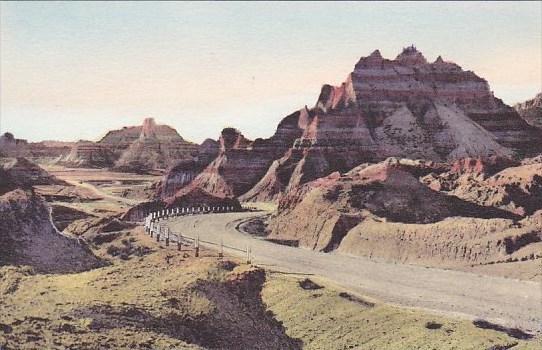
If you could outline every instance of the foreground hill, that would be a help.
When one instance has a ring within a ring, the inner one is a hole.
[[[111,265],[91,271],[67,275],[34,275],[24,268],[0,267],[0,314],[5,315],[0,321],[0,346],[10,349],[94,349],[99,348],[128,349],[345,349],[362,346],[366,349],[436,348],[443,349],[501,349],[512,347],[522,350],[535,349],[541,343],[524,332],[481,321],[474,322],[392,306],[348,292],[323,280],[263,270],[229,258],[217,259],[216,252],[203,250],[200,258],[193,258],[193,252],[184,247],[181,253],[176,248],[160,246],[138,229],[120,232],[119,238],[97,247],[97,254],[111,258]],[[140,248],[141,254],[121,257],[109,255],[128,248]]]
[[[36,164],[23,157],[18,157],[20,158],[11,159],[4,163],[0,168],[0,194],[19,188],[29,189],[37,185],[67,185],[67,183],[53,176]]]
[[[90,250],[86,244],[75,238],[63,235],[55,228],[52,222],[49,208],[42,198],[37,195],[19,189],[3,194],[0,198],[0,265],[29,265],[39,272],[50,273],[58,273],[79,272],[102,266],[101,262]]]

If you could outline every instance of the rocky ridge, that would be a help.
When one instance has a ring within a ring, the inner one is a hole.
[[[464,71],[457,64],[445,61],[440,57],[430,64],[415,47],[407,47],[393,60],[383,58],[378,50],[366,57],[362,57],[341,86],[324,85],[314,108],[302,110],[296,114],[297,125],[301,132],[283,156],[278,158],[259,182],[240,199],[245,200],[276,200],[281,193],[299,185],[336,171],[345,172],[363,162],[377,162],[390,157],[424,159],[441,162],[448,162],[469,157],[485,159],[491,157],[514,158],[542,151],[542,131],[526,123],[515,110],[493,96],[486,81],[470,71]]]

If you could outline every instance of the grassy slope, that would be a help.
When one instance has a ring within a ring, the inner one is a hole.
[[[425,313],[378,304],[373,307],[341,297],[339,288],[320,282],[325,288],[314,290],[303,290],[296,278],[275,273],[267,273],[267,281],[260,296],[259,290],[263,282],[261,271],[242,264],[233,270],[212,256],[197,259],[186,256],[192,252],[178,252],[174,248],[162,249],[139,229],[111,243],[121,247],[120,239],[132,237],[135,245],[149,246],[155,251],[142,257],[133,256],[127,261],[113,259],[113,265],[87,272],[68,275],[32,275],[26,268],[0,267],[0,345],[7,349],[187,349],[210,348],[249,349],[346,349],[487,349],[494,345],[511,345],[518,343],[513,349],[534,349],[541,342],[517,340],[499,332],[476,328],[469,322],[440,317]],[[426,329],[425,324],[430,321],[441,323],[442,328],[435,330]],[[103,245],[96,253],[105,255],[107,245]],[[168,255],[172,256],[169,266],[165,261]],[[203,255],[215,255],[211,251]]]
[[[303,339],[305,349],[379,349],[489,349],[493,346],[513,346],[512,350],[527,349],[539,349],[542,344],[541,340],[522,341],[496,331],[477,328],[470,321],[447,318],[420,311],[395,307],[377,303],[373,306],[367,306],[362,298],[352,301],[338,295],[342,292],[339,288],[315,281],[324,288],[313,290],[305,290],[299,287],[299,280],[273,273],[263,290],[263,299],[278,320],[282,321],[291,337]],[[430,322],[442,324],[440,329],[427,329],[426,324]]]

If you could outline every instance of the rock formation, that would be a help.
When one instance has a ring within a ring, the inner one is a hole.
[[[167,170],[162,179],[158,184],[156,193],[156,197],[165,200],[175,195],[177,191],[192,182],[218,155],[220,146],[218,142],[211,139],[207,139],[199,146],[197,155],[195,159],[179,161]]]
[[[101,266],[100,260],[91,252],[86,243],[62,234],[52,225],[50,210],[41,197],[18,189],[0,196],[0,265],[31,265],[37,272],[52,273],[61,273],[78,272]]]
[[[363,164],[344,174],[336,172],[292,189],[280,198],[278,212],[267,222],[271,240],[288,242],[324,252],[335,251],[393,261],[452,267],[492,264],[540,259],[542,220],[541,164],[534,160],[529,164],[503,168],[495,158],[487,162],[473,159],[459,161],[451,165],[400,159],[389,159],[377,164]],[[435,186],[439,178],[443,183]]]
[[[203,159],[216,156],[212,141],[205,143],[202,148],[195,144],[185,140],[172,127],[165,125],[157,125],[153,118],[146,118],[141,126],[132,126],[110,131],[98,142],[80,141],[72,145],[70,150],[57,160],[56,164],[72,167],[101,168],[114,168],[121,171],[136,172],[146,172],[154,170],[164,170],[180,162],[188,160],[197,160],[199,156]]]
[[[14,157],[23,156],[27,154],[28,142],[22,139],[16,139],[13,134],[7,132],[0,136],[0,157]]]
[[[272,219],[270,227],[273,235],[279,237],[287,233],[287,237],[299,239],[300,244],[315,249],[326,251],[334,250],[348,231],[369,217],[391,222],[412,223],[431,223],[455,216],[487,218],[500,217],[512,219],[518,217],[503,210],[485,207],[434,191],[420,182],[416,176],[431,171],[431,164],[422,164],[418,166],[407,160],[390,159],[377,164],[359,166],[344,174],[336,172],[328,176],[308,183],[289,192],[281,198],[278,214]]]
[[[122,153],[119,158],[115,163],[115,168],[122,170],[141,172],[156,169],[165,169],[179,161],[193,159],[197,156],[198,146],[185,140],[171,127],[164,125],[156,125],[153,118],[146,118],[142,126],[138,138],[132,141],[126,149]],[[122,141],[117,147],[125,145]],[[101,143],[107,143],[102,139]],[[111,137],[105,136],[106,140]]]
[[[194,186],[219,197],[226,196],[239,196],[248,191],[262,178],[275,159],[280,158],[302,134],[304,128],[300,124],[302,120],[306,120],[310,113],[307,108],[285,117],[280,123],[274,135],[267,139],[258,139],[251,141],[245,138],[239,130],[232,128],[224,128],[219,139],[220,145],[218,156],[193,180]]]
[[[434,63],[428,63],[422,54],[413,47],[408,47],[393,60],[383,58],[377,50],[367,57],[362,57],[341,86],[324,85],[314,108],[301,110],[297,115],[296,126],[302,130],[301,136],[296,139],[284,156],[276,161],[258,184],[241,198],[245,200],[272,200],[277,198],[280,192],[336,171],[344,172],[363,162],[377,162],[390,157],[431,160],[445,162],[468,157],[485,159],[491,157],[512,158],[542,151],[542,131],[527,124],[514,109],[493,96],[486,81],[472,72],[462,70],[456,63],[446,62],[440,56]]]
[[[542,93],[538,93],[534,98],[521,103],[514,105],[514,107],[519,114],[526,122],[535,127],[542,128]]]
[[[25,157],[33,159],[46,160],[52,160],[68,153],[73,143],[69,142],[53,141],[31,142],[30,144],[27,140],[15,138],[13,134],[7,132],[0,136],[0,157]]]
[[[504,166],[497,160],[484,161],[471,159],[462,161],[463,165],[470,163],[472,166],[461,166],[456,162],[449,172],[445,172],[438,175],[430,174],[422,178],[422,181],[435,190],[452,195],[473,203],[503,209],[522,216],[530,215],[542,208],[542,162],[537,162],[533,160],[527,164],[519,164],[503,163],[509,166]]]
[[[113,155],[108,149],[108,148],[100,144],[89,141],[80,140],[71,149],[69,153],[61,158],[57,163],[58,164],[70,167],[97,168],[107,168],[113,166]]]

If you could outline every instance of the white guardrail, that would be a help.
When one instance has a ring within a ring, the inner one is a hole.
[[[145,218],[144,223],[145,233],[156,239],[157,242],[164,241],[166,246],[176,243],[177,250],[181,251],[183,245],[193,245],[195,252],[195,256],[199,257],[199,248],[200,242],[206,244],[219,247],[219,257],[223,257],[224,248],[246,253],[247,263],[251,263],[252,259],[252,254],[250,246],[246,246],[243,250],[242,248],[224,245],[222,241],[220,243],[200,240],[199,235],[195,237],[190,237],[179,232],[173,232],[163,221],[179,216],[200,215],[214,213],[225,213],[239,211],[233,206],[198,206],[196,207],[180,207],[150,212]],[[257,208],[250,206],[242,206],[242,210],[254,210]]]

